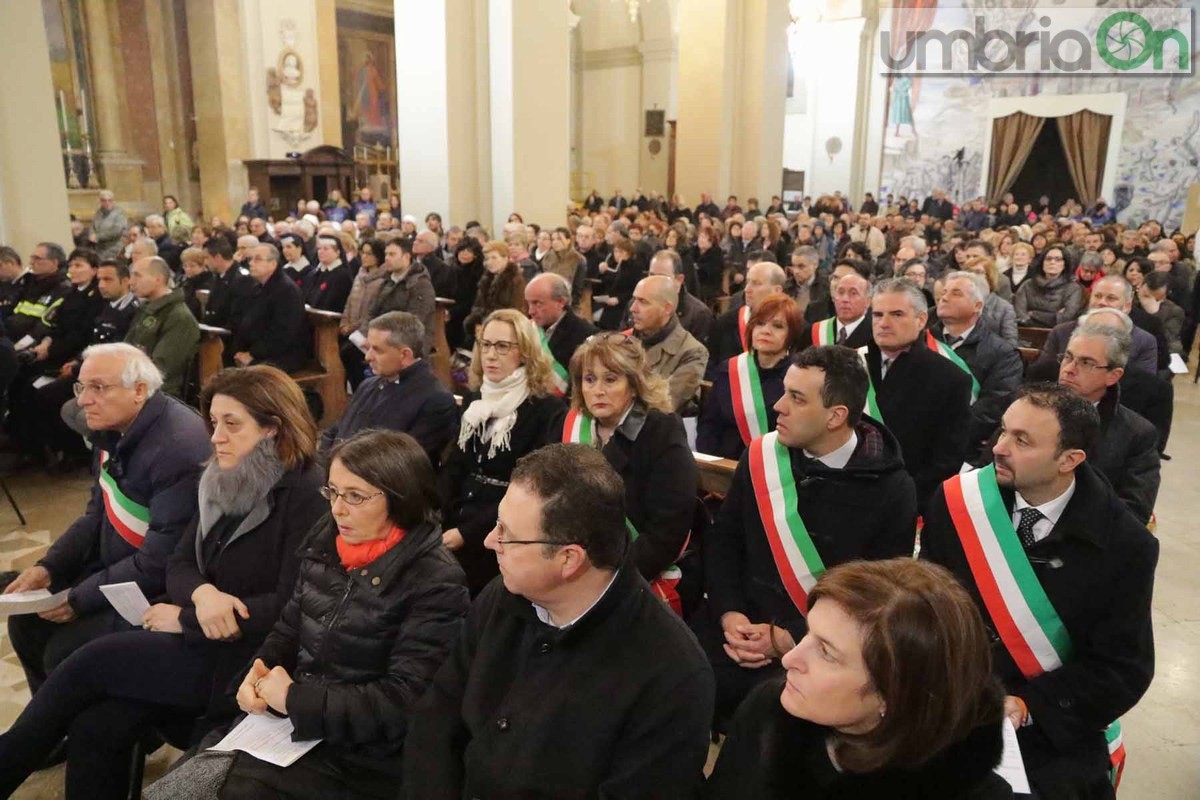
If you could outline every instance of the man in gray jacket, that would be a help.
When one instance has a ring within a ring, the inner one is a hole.
[[[695,402],[696,393],[708,362],[708,350],[680,324],[675,312],[679,301],[678,287],[672,278],[654,275],[641,280],[635,289],[631,306],[634,337],[640,340],[646,352],[648,365],[652,371],[668,380],[672,402],[676,412],[684,413],[688,405]]]
[[[92,238],[95,243],[98,257],[102,260],[118,257],[122,247],[124,234],[129,226],[125,212],[115,205],[115,197],[112,191],[102,190],[99,194],[99,207],[92,221]]]

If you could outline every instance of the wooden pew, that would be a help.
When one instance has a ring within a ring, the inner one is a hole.
[[[434,316],[433,351],[430,355],[434,374],[448,389],[453,390],[450,367],[451,355],[446,332],[446,325],[455,301],[450,298],[439,297],[435,299],[437,305]]]
[[[1040,351],[1043,347],[1052,330],[1051,328],[1033,327],[1025,327],[1023,326],[1018,329],[1019,346],[1036,348]]]
[[[590,322],[592,321],[593,307],[593,299],[594,288],[600,284],[600,280],[590,278],[586,280],[576,312],[580,317]]]
[[[1018,350],[1025,365],[1027,366],[1035,362],[1039,357],[1041,353],[1040,349],[1029,347],[1019,347]]]
[[[202,389],[210,377],[223,368],[224,337],[231,336],[232,332],[227,329],[204,324],[200,324],[201,339],[197,354],[197,364],[199,387]]]
[[[339,330],[342,313],[318,310],[306,306],[306,315],[313,334],[313,345],[314,363],[290,375],[299,385],[314,388],[322,399],[324,407],[322,419],[317,422],[322,427],[326,427],[340,417],[348,404],[345,373],[339,350]]]
[[[737,462],[729,459],[712,457],[694,453],[696,463],[699,471],[698,488],[703,493],[728,494],[734,472],[737,466]]]

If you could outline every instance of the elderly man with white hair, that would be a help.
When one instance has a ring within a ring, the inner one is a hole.
[[[974,463],[988,450],[987,441],[999,423],[1004,411],[1015,397],[1022,381],[1024,366],[1019,352],[1014,346],[980,323],[983,307],[989,292],[985,277],[977,273],[955,270],[944,277],[944,291],[937,304],[938,321],[925,333],[929,349],[939,352],[972,378],[972,400],[967,445],[967,461]]]
[[[92,238],[95,243],[98,257],[102,260],[116,257],[120,254],[122,239],[129,224],[125,212],[116,206],[114,193],[108,190],[101,190],[99,194],[99,208],[93,217],[92,228]]]
[[[133,581],[149,599],[164,594],[166,562],[196,511],[199,475],[211,451],[205,426],[197,412],[161,391],[164,377],[149,356],[128,343],[109,343],[86,348],[74,390],[90,430],[98,473],[86,511],[54,542],[44,557],[9,582],[5,594],[43,589],[68,593],[60,605],[40,614],[9,617],[9,634],[33,692],[37,692],[51,670],[84,643],[108,633],[130,629],[99,590],[103,585]]]

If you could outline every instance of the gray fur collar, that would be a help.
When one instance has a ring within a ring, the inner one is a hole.
[[[200,478],[198,500],[200,519],[199,529],[202,537],[207,534],[213,524],[224,515],[246,515],[270,492],[286,471],[276,452],[274,438],[265,438],[236,466],[227,470],[219,468],[215,458],[210,460]]]

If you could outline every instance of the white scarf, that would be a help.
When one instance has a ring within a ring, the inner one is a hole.
[[[526,371],[524,367],[519,367],[508,377],[498,382],[485,378],[481,390],[481,398],[472,402],[463,415],[458,442],[460,449],[464,449],[472,436],[479,435],[482,442],[489,444],[488,459],[494,458],[498,450],[510,449],[510,435],[517,418],[517,409],[529,395]]]

